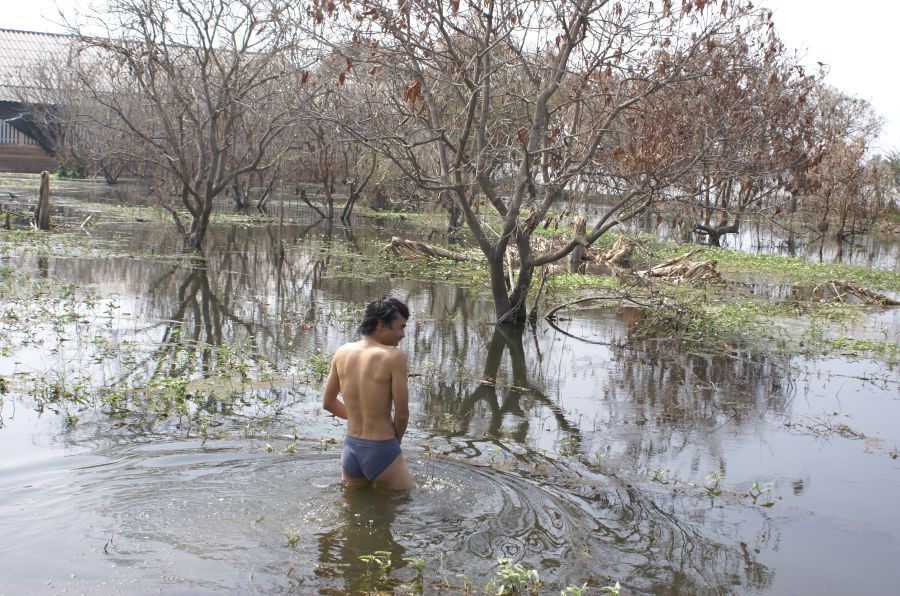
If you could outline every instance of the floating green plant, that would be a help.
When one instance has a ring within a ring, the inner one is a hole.
[[[774,505],[774,501],[772,499],[772,493],[773,485],[769,482],[761,488],[760,487],[757,481],[753,481],[751,488],[747,491],[746,496],[750,497],[755,505],[759,505],[763,507],[770,507]],[[759,502],[761,498],[763,502]]]
[[[376,586],[384,586],[388,583],[390,571],[392,566],[391,557],[392,553],[390,551],[378,550],[373,553],[359,556],[360,560],[366,563],[366,572],[369,580]]]
[[[296,528],[290,527],[285,532],[287,540],[287,544],[289,547],[293,547],[297,545],[299,541],[300,537],[299,533]]]
[[[716,470],[712,470],[706,475],[703,486],[709,495],[716,496],[721,494],[720,484],[722,479],[722,473]]]
[[[498,559],[499,568],[494,579],[485,586],[485,590],[498,596],[525,594],[537,594],[542,583],[537,570],[528,568],[520,563],[514,563],[508,558]]]

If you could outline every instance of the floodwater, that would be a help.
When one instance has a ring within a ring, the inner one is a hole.
[[[696,353],[673,342],[636,339],[637,309],[609,308],[570,312],[556,324],[514,331],[491,326],[492,306],[481,296],[453,284],[369,276],[328,255],[331,250],[357,251],[361,262],[398,229],[359,219],[353,230],[291,221],[278,231],[258,225],[227,224],[212,229],[205,259],[192,262],[171,255],[176,240],[166,226],[145,222],[124,226],[99,219],[90,231],[114,256],[71,248],[71,257],[15,252],[0,264],[77,290],[59,299],[0,305],[0,375],[9,385],[0,396],[0,593],[347,593],[377,588],[447,593],[481,589],[496,576],[499,557],[539,570],[544,594],[587,582],[592,594],[617,581],[630,593],[890,593],[900,582],[900,515],[896,504],[900,493],[900,375],[895,365],[855,356],[778,356],[734,344],[713,354]],[[352,339],[362,303],[385,292],[405,300],[413,312],[403,345],[410,358],[412,414],[404,450],[418,487],[406,496],[346,490],[338,483],[341,425],[319,409],[322,362],[342,343]],[[135,393],[187,378],[182,408],[136,405]],[[382,582],[360,556],[384,550],[391,553],[390,581]],[[897,309],[873,313],[883,339],[898,340]],[[424,560],[422,584],[409,558]]]

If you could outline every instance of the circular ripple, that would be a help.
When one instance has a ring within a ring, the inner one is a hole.
[[[4,567],[15,571],[3,577],[8,589],[129,593],[150,587],[194,593],[304,591],[310,588],[354,591],[363,587],[367,569],[359,557],[380,550],[391,551],[395,569],[402,577],[405,556],[421,558],[444,574],[462,573],[484,584],[493,576],[496,558],[510,558],[536,568],[549,559],[579,569],[581,545],[593,525],[587,514],[571,501],[516,475],[450,461],[418,460],[412,451],[407,458],[419,488],[404,496],[369,490],[349,490],[339,483],[339,448],[322,449],[318,442],[298,442],[293,454],[266,451],[247,441],[194,442],[184,441],[133,445],[91,456],[59,460],[59,468],[0,487],[0,531],[6,536],[21,536]]]

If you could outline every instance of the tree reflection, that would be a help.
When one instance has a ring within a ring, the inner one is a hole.
[[[570,354],[553,340],[554,335],[534,336],[534,345],[522,340],[528,329],[493,328],[486,343],[476,327],[467,326],[472,335],[453,356],[442,353],[445,362],[464,363],[455,375],[448,365],[430,382],[423,383],[424,426],[431,429],[432,439],[445,437],[450,446],[437,448],[445,455],[476,460],[487,449],[499,448],[514,452],[516,476],[539,477],[542,485],[551,486],[553,495],[566,494],[578,510],[589,510],[588,527],[565,512],[558,523],[575,525],[568,538],[593,561],[603,561],[603,573],[619,578],[638,592],[730,592],[736,586],[761,591],[770,586],[775,572],[758,561],[759,551],[772,548],[777,536],[765,514],[745,516],[739,508],[711,506],[710,497],[700,489],[671,490],[648,482],[634,482],[643,468],[659,457],[677,457],[682,450],[698,449],[717,459],[724,470],[722,434],[711,432],[724,424],[736,427],[763,423],[766,416],[786,411],[793,385],[785,362],[732,346],[728,355],[695,355],[669,342],[608,342],[613,347],[599,354],[592,346]],[[510,517],[497,513],[479,522],[471,535],[490,547],[480,554],[488,558],[497,544],[519,544],[517,556],[526,561],[541,552],[542,541],[533,540],[538,527],[511,524]],[[585,424],[592,412],[561,408],[562,392],[592,390],[582,407],[608,411],[609,419],[601,426]],[[597,467],[580,442],[613,441],[622,453]],[[575,442],[569,458],[556,458],[537,449],[546,434]],[[577,369],[581,384],[551,385]],[[491,466],[497,470],[496,482],[505,484],[504,465]],[[477,364],[480,377],[473,380],[465,368]],[[530,500],[520,493],[509,499],[520,504]],[[578,584],[591,575],[572,578]]]
[[[579,430],[567,418],[556,402],[552,400],[536,385],[529,380],[529,368],[523,342],[525,327],[495,326],[487,345],[481,377],[473,389],[468,380],[461,378],[441,378],[436,385],[423,396],[425,412],[430,426],[439,428],[451,426],[449,436],[485,436],[492,439],[506,437],[520,444],[527,444],[531,427],[536,419],[530,415],[535,408],[544,407],[549,412],[559,430],[577,436]],[[509,368],[503,367],[504,354],[508,354]],[[512,426],[506,426],[506,420],[511,420]]]
[[[695,460],[704,455],[715,462],[714,467],[724,474],[727,464],[722,455],[725,448],[720,444],[734,433],[716,433],[724,424],[736,430],[743,426],[754,427],[766,424],[768,417],[786,415],[794,391],[790,365],[773,355],[732,346],[732,353],[712,355],[688,353],[665,342],[645,342],[631,347],[618,347],[613,350],[616,380],[605,388],[604,399],[609,405],[612,421],[630,427],[617,434],[626,442],[619,449],[623,458],[618,465],[636,470],[664,457],[674,457],[684,450],[693,451]]]

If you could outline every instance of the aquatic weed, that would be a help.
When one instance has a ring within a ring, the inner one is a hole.
[[[290,547],[294,547],[299,541],[300,537],[299,533],[296,528],[290,527],[285,532],[287,540],[287,545]]]
[[[317,350],[308,356],[308,370],[316,376],[320,382],[329,372],[333,354]]]
[[[620,582],[617,581],[613,586],[605,586],[600,588],[600,592],[603,594],[609,594],[613,596],[620,596],[621,587]]]
[[[560,441],[560,454],[568,457],[577,455],[579,451],[581,440],[579,436],[575,434],[569,434]]]
[[[706,476],[704,482],[704,488],[711,496],[717,496],[721,494],[721,490],[720,485],[722,477],[722,473],[716,470],[711,470]]]
[[[771,492],[774,485],[768,482],[763,488],[760,488],[757,481],[753,481],[750,489],[747,491],[746,496],[750,497],[755,505],[759,505],[763,507],[771,507],[775,504],[772,499]],[[761,504],[757,501],[764,496],[766,497]]]
[[[501,558],[497,560],[500,567],[496,574],[496,577],[485,586],[486,590],[498,596],[525,594],[537,594],[541,583],[537,570],[528,568],[520,563],[512,563],[511,559]]]
[[[423,575],[425,563],[424,559],[417,557],[404,557],[403,561],[409,564],[415,572],[415,576],[411,580],[414,589],[419,592],[422,592],[424,588],[423,583]]]
[[[669,469],[662,467],[652,467],[649,471],[649,480],[663,484],[669,484]]]
[[[366,573],[370,581],[377,586],[383,586],[388,582],[390,571],[392,565],[391,558],[392,553],[390,551],[378,550],[373,553],[359,556],[360,560],[366,563]]]

